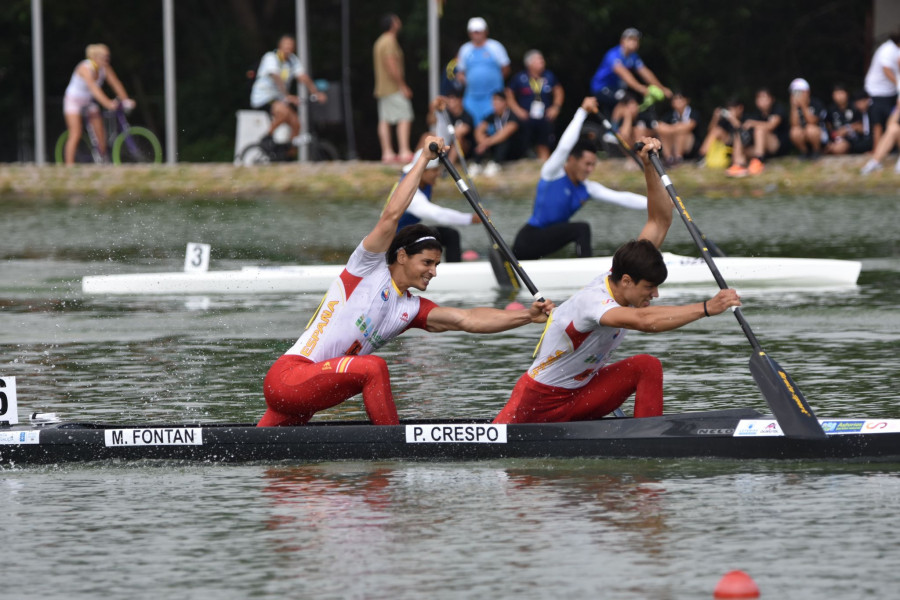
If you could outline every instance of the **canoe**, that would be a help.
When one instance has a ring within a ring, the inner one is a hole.
[[[827,435],[822,441],[785,438],[774,418],[746,408],[666,415],[652,418],[606,418],[594,421],[544,424],[495,425],[485,420],[409,420],[395,426],[377,426],[362,422],[317,422],[295,427],[258,428],[251,424],[160,424],[126,425],[94,423],[48,423],[34,422],[0,429],[0,464],[15,466],[105,460],[168,460],[218,463],[257,461],[411,460],[430,461],[489,460],[515,458],[658,458],[797,459],[879,461],[900,460],[900,419],[819,419]]]
[[[215,294],[324,292],[343,269],[343,265],[311,265],[307,266],[248,266],[239,270],[192,272],[146,273],[87,276],[81,281],[84,294],[135,295]],[[714,260],[726,281],[733,287],[769,287],[790,288],[855,286],[861,269],[861,262],[829,259],[754,257],[721,257]],[[608,256],[578,259],[551,259],[520,262],[525,271],[540,289],[578,289],[609,269],[612,258]],[[443,263],[428,288],[428,292],[450,292],[496,288],[497,283],[489,261]],[[668,253],[663,253],[670,273],[665,285],[716,285],[708,267],[702,259]]]

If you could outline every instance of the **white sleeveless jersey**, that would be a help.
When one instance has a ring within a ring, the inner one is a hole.
[[[392,280],[385,258],[385,254],[366,251],[360,243],[351,256],[343,272],[330,286],[316,313],[299,339],[285,354],[302,356],[316,362],[345,355],[367,355],[375,351],[410,327],[424,328],[428,312],[437,305],[408,292],[401,294]]]
[[[91,92],[82,76],[77,72],[81,65],[87,63],[93,72],[94,66],[90,60],[87,59],[80,62],[74,70],[69,83],[65,91],[65,95],[75,99],[90,99],[92,96]],[[96,82],[99,87],[103,86],[106,76],[105,68],[100,67],[98,71],[98,77]]]
[[[609,272],[593,281],[554,310],[542,336],[536,358],[526,373],[535,381],[551,386],[572,389],[583,387],[599,369],[609,362],[610,356],[624,339],[627,330],[602,326],[599,321],[606,311],[620,306],[614,299],[608,283]]]

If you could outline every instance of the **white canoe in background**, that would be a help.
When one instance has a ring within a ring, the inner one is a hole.
[[[299,266],[245,267],[240,270],[224,271],[151,273],[86,276],[81,283],[85,294],[152,295],[167,294],[222,294],[324,292],[343,269],[343,264]],[[782,287],[789,288],[854,286],[861,270],[861,262],[829,259],[750,257],[720,257],[715,262],[726,282],[733,287]],[[611,267],[611,256],[578,259],[551,259],[521,262],[522,266],[539,289],[578,289]],[[488,261],[442,263],[428,288],[429,292],[463,291],[470,289],[486,290],[498,286]],[[669,272],[666,286],[709,284],[716,286],[707,264],[700,258],[664,253]]]

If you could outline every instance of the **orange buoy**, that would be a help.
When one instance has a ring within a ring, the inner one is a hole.
[[[713,598],[720,599],[749,598],[760,598],[759,588],[753,579],[745,572],[739,570],[735,570],[725,574],[716,585]]]
[[[506,304],[505,310],[518,310],[523,309],[526,307],[524,305],[518,302],[512,302],[507,305]]]
[[[461,257],[463,261],[474,261],[480,258],[479,253],[474,250],[466,250],[462,253]]]

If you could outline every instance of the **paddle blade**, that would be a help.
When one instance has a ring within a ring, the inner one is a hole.
[[[499,286],[502,290],[519,290],[521,286],[513,266],[505,259],[500,251],[496,247],[492,247],[489,252],[488,257],[497,282]]]
[[[807,403],[798,387],[781,366],[764,352],[760,351],[753,354],[749,362],[750,371],[785,435],[792,438],[813,439],[825,439],[826,435],[812,410]]]

